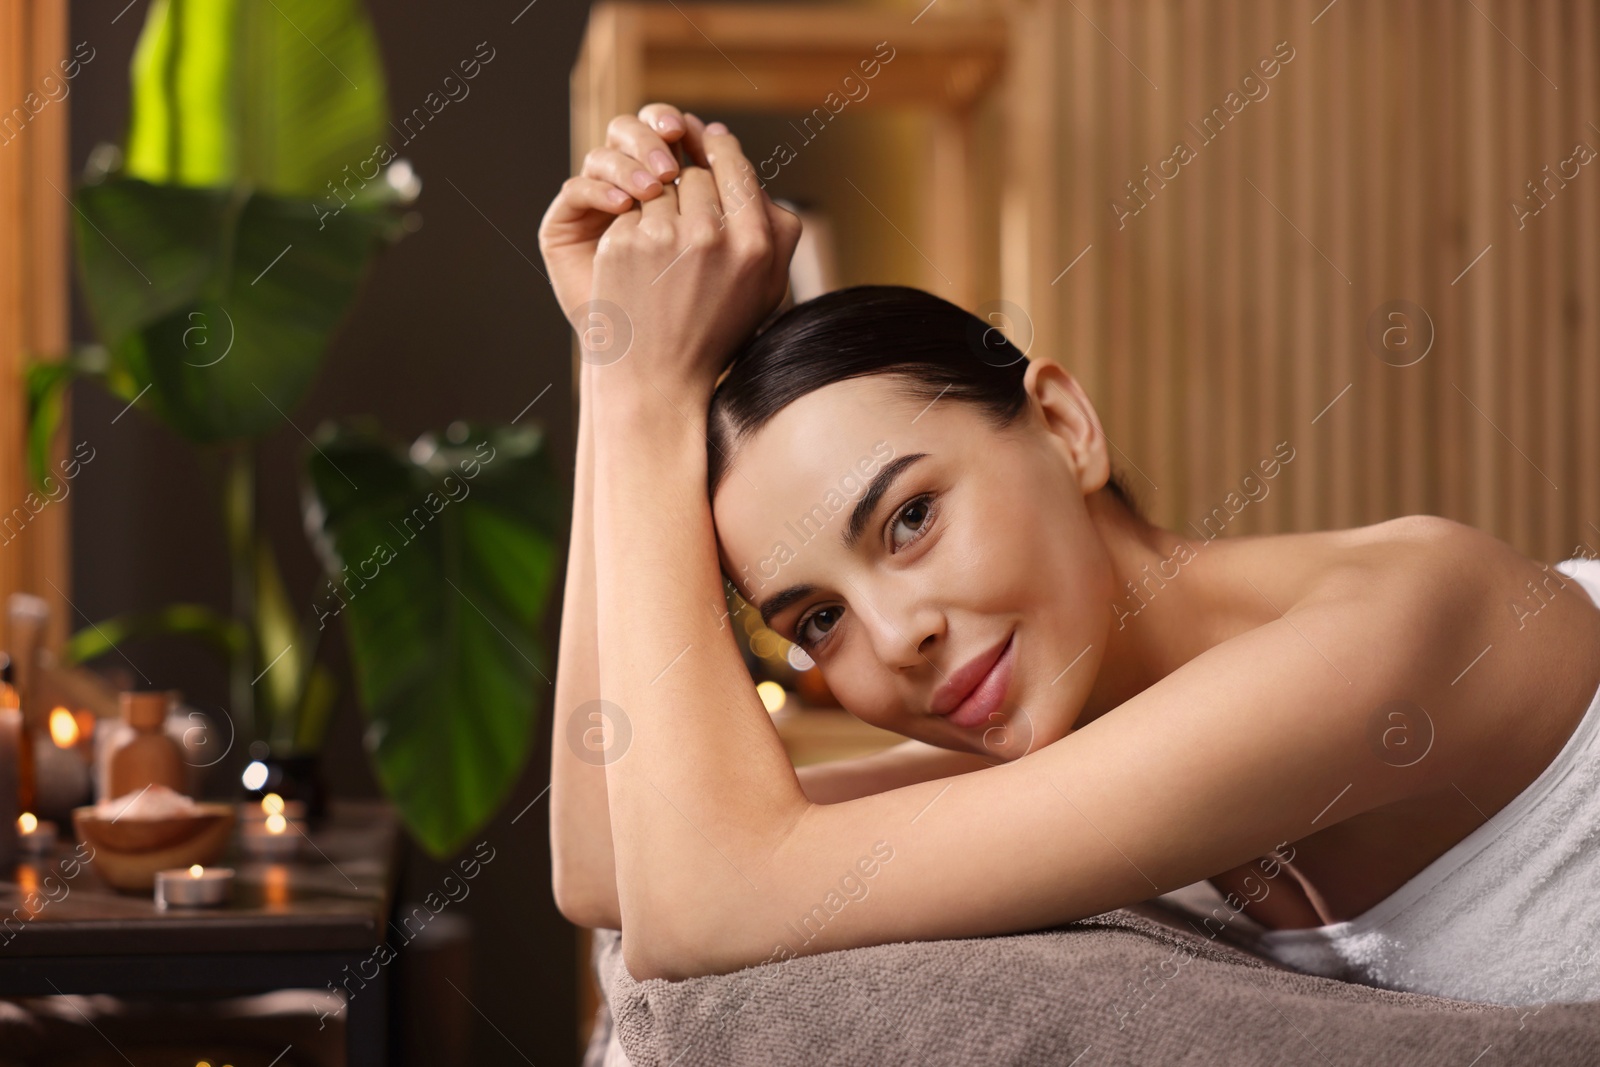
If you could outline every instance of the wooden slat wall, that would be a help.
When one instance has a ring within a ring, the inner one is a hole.
[[[38,105],[47,96],[40,79],[53,75],[62,82],[59,61],[70,58],[66,0],[0,0],[0,117],[26,105],[30,91],[37,94],[31,104],[39,110],[24,123],[16,121],[0,135],[0,372],[6,384],[0,390],[0,515],[23,507],[33,488],[24,471],[25,397],[20,378],[27,353],[56,355],[66,348],[68,323],[68,202],[67,151],[69,95]],[[67,535],[70,495],[44,506],[20,528],[0,536],[0,628],[4,628],[4,603],[17,590],[38,594],[52,604],[47,646],[57,650],[72,626]],[[55,456],[64,457],[70,428],[65,421]]]
[[[1443,514],[1489,531],[1539,559],[1600,550],[1600,159],[1583,167],[1521,231],[1510,203],[1581,144],[1600,152],[1600,21],[1594,0],[1078,0],[1059,2],[1062,163],[1060,238],[1064,266],[1088,244],[1094,248],[1052,288],[1052,335],[1064,339],[1059,358],[1083,380],[1117,449],[1113,456],[1155,521],[1176,529],[1206,517],[1283,440],[1296,456],[1226,528],[1228,534],[1350,527],[1409,513]],[[1427,310],[1436,337],[1425,359],[1404,368],[1382,362],[1366,341],[1368,319],[1382,303],[1405,298]],[[1296,50],[1261,100],[1248,103],[1209,144],[1191,128],[1282,40]],[[1120,231],[1109,205],[1181,140],[1197,153]]]

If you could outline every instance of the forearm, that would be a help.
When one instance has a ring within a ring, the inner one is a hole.
[[[601,692],[625,711],[633,730],[629,751],[606,768],[621,915],[636,936],[630,947],[636,958],[675,947],[714,926],[710,917],[748,914],[764,907],[760,891],[776,873],[764,867],[808,804],[770,717],[757,696],[730,630],[721,622],[722,582],[705,482],[704,403],[621,388],[597,397],[595,511]]]
[[[959,775],[994,765],[1000,760],[973,753],[940,748],[915,739],[911,739],[871,755],[804,766],[797,769],[797,775],[807,797],[813,804],[832,804],[884,792],[907,785]]]
[[[553,891],[559,908],[570,921],[583,926],[621,927],[604,759],[614,758],[617,750],[600,747],[615,738],[616,724],[597,719],[585,708],[600,697],[599,661],[596,622],[596,577],[593,529],[594,469],[592,366],[580,361],[580,393],[573,508],[561,626],[559,655],[552,711],[550,825]]]

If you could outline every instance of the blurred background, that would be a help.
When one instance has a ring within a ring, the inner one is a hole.
[[[460,906],[439,964],[471,998],[407,984],[419,1062],[577,1062],[592,1014],[585,939],[557,914],[549,889],[550,688],[573,453],[573,338],[544,277],[535,234],[544,209],[613,115],[659,99],[729,123],[774,194],[807,215],[794,298],[867,281],[917,285],[989,317],[1032,356],[1062,361],[1095,400],[1124,480],[1154,522],[1205,537],[1356,526],[1419,512],[1470,522],[1544,561],[1600,552],[1600,359],[1600,6],[1590,0],[1284,0],[921,0],[833,5],[517,0],[475,5],[0,1],[0,425],[1,593],[35,593],[45,605],[44,660],[93,672],[111,689],[174,688],[229,745],[199,788],[221,799],[249,795],[248,768],[307,756],[328,796],[394,803],[409,833],[398,897],[419,898],[480,841],[498,856]],[[478,499],[507,518],[504,568],[434,541],[345,611],[331,583],[398,511],[339,480],[421,487],[479,443],[509,455]],[[402,660],[441,661],[423,622],[445,609],[439,576],[465,573],[514,653],[487,665],[503,692],[418,683]],[[753,622],[750,663],[799,760],[870,750],[886,740],[801,717],[828,696]],[[185,261],[179,239],[259,193],[290,203],[225,263]],[[205,285],[222,268],[252,316],[225,386],[176,366],[209,369],[220,301]],[[252,18],[274,52],[222,36],[212,62],[176,63],[211,23]],[[252,681],[308,625],[321,641],[296,653],[295,685],[264,696]],[[209,200],[118,198],[128,181],[217,193]],[[120,262],[91,240],[109,231],[152,251]]]

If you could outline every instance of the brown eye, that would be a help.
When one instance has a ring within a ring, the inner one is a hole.
[[[915,541],[923,532],[931,515],[931,496],[925,495],[908,502],[897,514],[891,526],[890,538],[894,550],[898,550]],[[906,532],[902,540],[902,530]]]
[[[805,616],[796,627],[796,641],[802,648],[809,649],[815,647],[826,638],[838,621],[838,616],[842,609],[834,606],[819,609]]]

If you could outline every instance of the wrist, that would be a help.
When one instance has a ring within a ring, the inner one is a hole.
[[[591,381],[594,387],[589,397],[596,436],[607,440],[636,439],[662,444],[681,438],[704,448],[709,400],[709,395],[682,388],[665,391],[662,385],[642,378],[626,382],[616,375],[598,373]]]
[[[586,368],[585,389],[598,419],[597,426],[608,425],[614,432],[635,425],[647,431],[679,426],[693,437],[703,438],[713,386],[679,380],[660,380],[644,372],[650,359],[643,353],[631,352],[615,365]],[[625,367],[637,357],[640,362],[632,367]]]

